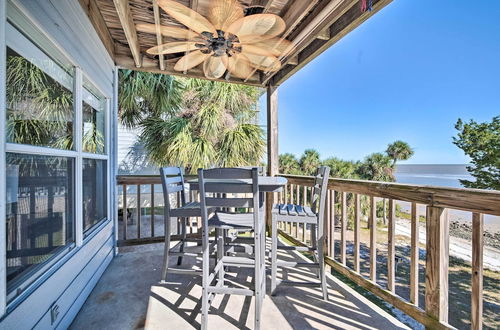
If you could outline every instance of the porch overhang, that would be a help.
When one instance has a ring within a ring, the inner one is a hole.
[[[361,0],[239,0],[244,7],[261,6],[265,12],[281,16],[286,24],[286,31],[280,36],[292,42],[290,50],[280,58],[281,64],[280,70],[266,73],[259,70],[246,79],[231,77],[221,78],[216,80],[262,87],[280,85],[304,66],[393,0],[373,0],[371,10],[361,10]],[[186,72],[175,71],[173,67],[182,54],[177,54],[154,56],[147,54],[146,50],[162,43],[175,40],[167,36],[148,34],[136,30],[136,23],[147,23],[166,26],[179,26],[179,23],[158,7],[157,1],[133,0],[79,0],[99,36],[116,65],[120,68],[206,79],[200,67],[195,67]],[[205,16],[207,12],[210,0],[176,0],[181,4],[186,5]]]

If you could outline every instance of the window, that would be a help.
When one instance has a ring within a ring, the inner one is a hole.
[[[72,84],[72,76],[47,57],[41,59],[31,58],[27,59],[8,47],[7,52],[7,72],[6,76],[7,86],[6,90],[7,102],[7,121],[6,125],[7,131],[7,142],[64,149],[69,150],[73,149],[73,124],[74,118]]]
[[[108,175],[107,136],[108,100],[90,81],[80,69],[76,67],[55,47],[51,48],[50,42],[43,41],[43,50],[8,22],[6,28],[6,110],[0,114],[6,119],[6,131],[0,132],[6,139],[6,224],[7,236],[6,243],[7,267],[7,300],[12,303],[25,289],[38,280],[74,247],[83,245],[97,225],[108,219]]]
[[[83,161],[83,228],[84,234],[89,233],[94,226],[107,218],[107,163],[105,160],[85,159]]]
[[[6,215],[7,235],[7,279],[8,291],[12,290],[30,274],[57,254],[61,249],[74,241],[73,183],[74,175],[74,162],[73,158],[48,156],[28,155],[13,153],[6,153],[7,191]]]
[[[106,103],[104,98],[96,96],[93,92],[90,92],[87,88],[83,88],[83,99],[82,103],[83,113],[83,140],[82,147],[84,152],[103,154],[105,151],[105,113]]]

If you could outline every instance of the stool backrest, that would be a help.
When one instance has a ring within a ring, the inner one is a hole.
[[[180,193],[180,199],[178,207],[186,205],[185,189],[184,182],[183,169],[180,167],[164,167],[160,169],[160,174],[162,182],[163,194],[164,201],[165,215],[168,219],[171,208],[170,201],[170,195],[176,193]]]
[[[202,227],[207,229],[208,221],[208,208],[253,208],[254,220],[256,227],[260,223],[259,214],[259,199],[258,172],[257,168],[246,169],[240,168],[216,168],[212,169],[198,169],[198,175],[200,198],[200,203],[202,218]],[[244,197],[239,196],[233,197],[236,194],[244,194]]]
[[[321,232],[323,226],[326,202],[326,194],[328,189],[328,185],[330,169],[328,166],[319,166],[315,176],[315,180],[313,188],[312,205],[312,211],[318,215],[318,222]]]

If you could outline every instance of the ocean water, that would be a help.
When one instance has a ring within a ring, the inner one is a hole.
[[[397,165],[395,173],[396,181],[400,183],[452,187],[456,187],[458,188],[463,187],[459,180],[467,180],[474,181],[474,179],[466,169],[467,164],[419,164],[415,165],[411,164],[405,164],[401,165]]]
[[[448,187],[463,188],[463,186],[460,182],[461,179],[472,181],[474,181],[474,179],[466,169],[466,164],[408,164],[401,165],[397,165],[395,173],[396,182],[402,183]],[[455,220],[467,222],[472,222],[471,213],[458,210],[450,210],[450,216]],[[494,224],[500,226],[500,216],[485,215],[484,222],[487,225]],[[407,207],[409,210],[409,205]]]

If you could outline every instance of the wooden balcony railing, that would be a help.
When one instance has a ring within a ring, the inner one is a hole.
[[[427,327],[435,329],[452,328],[448,321],[448,302],[449,246],[450,242],[448,209],[472,212],[471,309],[471,329],[481,329],[483,314],[483,214],[500,216],[500,192],[471,189],[447,188],[354,180],[330,179],[327,193],[326,224],[326,262],[333,269],[399,309]],[[396,232],[396,204],[408,204],[409,224],[409,273],[404,283],[397,283],[403,276],[397,276],[397,264],[408,258],[397,243],[402,239]],[[283,193],[279,193],[277,197],[279,202],[309,204],[314,177],[282,175],[288,179],[288,184]],[[281,232],[286,238],[299,244],[309,239],[308,228],[282,223]],[[387,223],[384,227],[377,224],[377,207],[385,204],[387,199]],[[424,301],[419,301],[419,271],[425,269]],[[425,248],[420,248],[423,237],[419,237],[419,225],[425,221]],[[420,264],[419,257],[421,252],[425,253],[425,263]],[[366,244],[362,244],[362,233],[366,234]],[[363,229],[361,219],[367,219]]]
[[[446,188],[355,180],[329,179],[326,215],[326,263],[334,270],[391,304],[427,327],[435,329],[453,328],[448,322],[449,226],[448,210],[460,210],[472,213],[471,306],[470,322],[472,329],[480,329],[483,321],[483,218],[484,214],[500,216],[500,191]],[[163,199],[160,176],[118,176],[119,194],[119,246],[160,242],[164,240],[163,211]],[[288,184],[282,193],[275,194],[275,201],[283,203],[310,204],[313,177],[286,175],[279,175],[288,178]],[[306,243],[310,238],[310,230],[306,226],[282,223],[280,229],[282,235],[297,244]],[[406,202],[409,226],[406,236],[397,233],[398,205]],[[190,219],[188,235],[198,235],[200,223],[199,219]],[[383,217],[377,214],[381,206],[387,204],[387,224],[381,225],[376,219]],[[197,192],[188,192],[189,200],[198,200]],[[425,271],[425,282],[420,284],[419,275]],[[180,200],[177,195],[171,202],[175,205]],[[409,251],[402,249],[402,245],[409,245]],[[425,231],[419,232],[420,225],[425,226]],[[402,268],[409,269],[408,273],[403,273]]]
[[[164,242],[164,201],[161,183],[161,179],[159,175],[146,175],[132,176],[127,175],[125,176],[117,176],[118,192],[118,246],[123,246]],[[199,233],[198,228],[200,221],[196,218],[191,218],[188,224],[188,236],[195,236]],[[186,201],[192,201],[199,200],[198,192],[191,192],[187,191]],[[171,205],[175,207],[180,202],[180,191],[175,196],[171,196]],[[179,227],[174,225],[172,240],[177,239],[176,235],[180,234]],[[195,177],[193,176],[185,176],[186,181]]]

